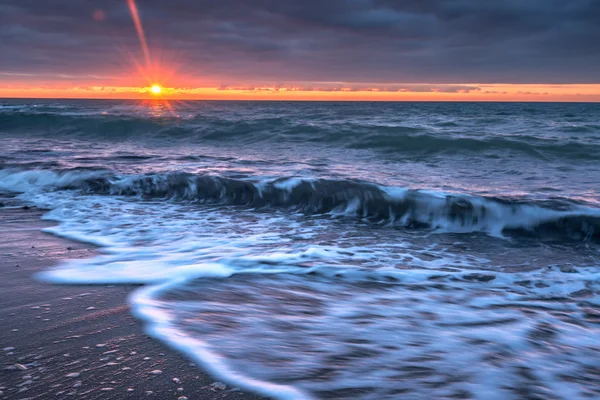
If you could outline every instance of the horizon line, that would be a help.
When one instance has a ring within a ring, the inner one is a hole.
[[[348,103],[352,102],[361,103],[370,103],[374,102],[381,103],[562,103],[585,104],[600,104],[600,100],[530,100],[526,99],[520,100],[483,100],[479,99],[475,100],[469,100],[463,99],[459,100],[447,99],[417,99],[413,100],[407,99],[305,99],[279,99],[257,98],[252,99],[246,98],[187,98],[165,97],[124,97],[120,98],[100,97],[32,97],[11,96],[7,97],[0,97],[0,101],[13,100],[75,100],[98,101],[141,101],[166,102],[170,101],[179,102],[194,102],[207,101],[230,102],[326,102],[330,103],[341,102]]]

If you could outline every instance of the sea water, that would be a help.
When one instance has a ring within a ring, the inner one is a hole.
[[[49,210],[42,218],[58,222],[48,233],[100,246],[99,256],[66,262],[37,276],[48,283],[143,285],[129,297],[134,314],[145,321],[146,332],[184,354],[220,379],[271,397],[285,399],[326,398],[380,399],[389,398],[526,398],[567,399],[600,397],[600,107],[596,104],[180,102],[0,100],[0,190],[19,193],[19,201]]]

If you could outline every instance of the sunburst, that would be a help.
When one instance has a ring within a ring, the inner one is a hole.
[[[156,95],[160,95],[162,91],[162,87],[159,85],[156,84],[152,86],[151,87],[150,91],[151,89],[152,94]]]

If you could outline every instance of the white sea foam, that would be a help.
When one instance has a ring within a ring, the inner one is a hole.
[[[30,194],[46,189],[76,185],[88,179],[102,176],[104,173],[100,171],[84,171],[60,172],[49,170],[12,170],[0,169],[0,189],[18,192],[24,192]]]
[[[43,218],[60,223],[46,232],[102,246],[95,258],[69,261],[38,276],[52,282],[80,284],[133,283],[147,285],[131,294],[130,301],[135,315],[145,320],[148,333],[191,357],[218,378],[274,398],[293,399],[329,396],[375,399],[404,397],[417,398],[464,396],[484,399],[513,397],[519,389],[540,397],[579,398],[593,395],[597,389],[593,374],[598,369],[598,329],[596,309],[600,306],[600,276],[595,248],[556,249],[551,245],[524,246],[514,241],[491,238],[471,232],[468,237],[398,229],[334,217],[335,213],[354,213],[359,207],[353,202],[329,215],[312,216],[270,209],[260,211],[225,205],[212,206],[119,196],[86,194],[75,190],[54,191],[50,188],[74,185],[81,175],[39,171],[0,176],[2,188],[23,191],[21,199],[51,209]],[[417,213],[431,216],[448,197],[416,193],[424,198]],[[490,208],[488,223],[527,216],[528,210],[520,207],[518,216]],[[389,188],[388,195],[403,199],[413,194]],[[133,188],[137,181],[129,176],[115,183]],[[284,183],[286,190],[293,190],[299,182]],[[548,218],[535,209],[530,218]],[[439,226],[453,232],[453,226]]]

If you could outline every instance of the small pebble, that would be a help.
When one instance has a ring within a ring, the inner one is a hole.
[[[148,395],[152,395],[153,393],[153,391],[146,391],[145,394]]]
[[[179,384],[180,383],[180,379],[179,379],[175,377],[175,378],[172,379],[172,380],[175,384]]]
[[[73,388],[77,388],[82,386],[82,381],[77,381],[73,384]]]
[[[75,373],[70,373],[65,376],[68,378],[76,378],[80,376],[80,373],[74,372]]]
[[[16,347],[7,347],[3,349],[3,351],[8,352],[16,349],[14,348]]]
[[[225,390],[227,387],[224,383],[220,382],[215,382],[210,385],[213,389],[220,390]]]
[[[96,346],[97,348],[101,348],[106,346],[106,344],[97,344]]]
[[[25,365],[21,364],[15,364],[15,367],[18,369],[23,371],[28,369]]]
[[[99,390],[104,391],[111,391],[115,389],[111,387],[104,387],[106,388],[102,388]]]
[[[177,399],[179,400],[188,400],[188,397],[184,396],[182,396]]]
[[[128,387],[127,392],[132,392],[135,390],[133,388],[129,388]]]
[[[85,309],[87,310],[95,310],[96,308],[92,306],[87,308]]]
[[[143,360],[151,360],[151,357],[144,357]]]
[[[155,370],[151,371],[151,374],[155,375],[159,375],[163,373],[162,371],[157,369],[158,370]]]

